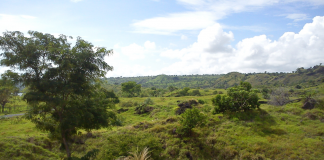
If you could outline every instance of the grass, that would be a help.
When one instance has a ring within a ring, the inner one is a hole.
[[[211,100],[215,95],[210,95],[213,91],[199,90],[205,96],[169,97],[152,97],[154,110],[149,113],[140,115],[135,113],[136,106],[126,107],[116,106],[116,110],[122,108],[126,108],[129,110],[118,115],[124,118],[123,126],[102,129],[92,131],[93,137],[87,137],[85,131],[76,137],[85,142],[84,144],[74,144],[72,147],[73,156],[81,157],[89,151],[93,149],[100,149],[97,159],[114,159],[131,156],[131,152],[143,151],[145,147],[149,147],[149,155],[154,159],[266,159],[324,159],[324,110],[316,108],[312,110],[301,110],[302,102],[293,103],[282,106],[274,106],[263,104],[260,106],[260,110],[256,110],[245,113],[239,113],[211,114],[212,104]],[[59,151],[59,142],[47,138],[47,133],[36,130],[31,122],[23,119],[11,118],[7,119],[0,119],[0,156],[6,159],[59,159],[65,156],[63,152]],[[184,136],[177,134],[176,129],[180,125],[178,121],[180,117],[175,115],[174,110],[177,106],[177,100],[188,100],[192,99],[203,99],[207,104],[195,106],[208,117],[208,121],[206,125],[202,127],[196,127],[190,136]],[[141,103],[148,97],[136,97],[134,98],[120,98],[121,102],[130,101]],[[320,95],[322,95],[323,89],[319,85]]]

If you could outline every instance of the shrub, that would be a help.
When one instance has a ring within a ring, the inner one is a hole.
[[[181,115],[180,121],[181,127],[177,129],[177,132],[182,135],[190,135],[193,128],[197,126],[201,126],[205,124],[206,120],[206,116],[200,112],[197,108],[191,108],[193,109],[188,109],[182,114]]]
[[[205,101],[201,99],[198,99],[198,103],[201,104],[205,104]]]
[[[191,95],[194,96],[201,96],[200,91],[197,89],[196,89],[192,91]]]
[[[144,100],[144,104],[149,105],[153,105],[154,103],[154,101],[149,97]]]
[[[279,88],[278,88],[271,93],[269,104],[277,106],[282,106],[290,102],[289,97],[289,95],[287,91],[282,87],[281,87]]]
[[[297,89],[301,89],[302,87],[300,85],[296,85],[295,89],[296,88]]]
[[[129,100],[129,101],[122,102],[120,103],[120,107],[130,107],[134,106],[134,105],[133,101]]]
[[[159,160],[160,159],[165,159],[159,155],[163,150],[159,138],[156,137],[152,135],[153,134],[138,132],[140,133],[135,134],[131,133],[115,134],[108,137],[106,145],[102,147],[103,150],[102,155],[99,156],[98,159],[112,159],[110,160],[116,159],[119,157],[124,157],[131,156],[131,152],[135,152],[138,150],[142,150],[147,147],[150,149],[151,157],[153,159]]]
[[[213,91],[213,93],[214,95],[219,93],[217,92],[219,91],[214,90],[216,91]]]
[[[241,82],[240,86],[233,87],[228,89],[227,95],[222,95],[224,96],[218,95],[212,99],[213,104],[215,105],[214,114],[220,113],[224,113],[225,111],[236,112],[252,110],[252,109],[259,108],[260,105],[258,101],[259,99],[258,94],[257,96],[256,90],[251,90],[251,85],[247,82]]]
[[[223,92],[221,91],[219,91],[218,94],[223,94]]]

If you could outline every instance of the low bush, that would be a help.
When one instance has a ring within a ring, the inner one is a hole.
[[[190,135],[193,128],[197,126],[201,126],[205,124],[206,120],[206,116],[202,113],[196,108],[191,108],[193,109],[188,109],[182,114],[179,122],[181,125],[182,126],[177,129],[177,133],[181,135]]]

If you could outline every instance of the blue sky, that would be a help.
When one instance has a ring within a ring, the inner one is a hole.
[[[34,30],[55,35],[63,34],[75,37],[79,36],[97,46],[104,47],[114,50],[114,55],[107,57],[106,61],[114,67],[114,71],[107,73],[107,77],[125,76],[123,77],[168,74],[211,74],[226,73],[234,71],[245,72],[290,72],[299,67],[308,67],[323,63],[324,59],[324,0],[318,0],[227,0],[120,0],[116,1],[76,0],[0,0],[0,32],[19,30],[25,33],[29,30]],[[1,72],[7,69],[2,67]]]

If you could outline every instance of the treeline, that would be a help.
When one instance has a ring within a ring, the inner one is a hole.
[[[263,87],[267,86],[271,87],[288,86],[298,86],[296,85],[307,87],[317,85],[324,81],[324,68],[321,64],[306,69],[302,67],[295,70],[290,73],[280,72],[275,72],[271,73],[267,72],[259,73],[247,73],[231,72],[227,74],[220,74],[198,75],[161,75],[155,76],[133,77],[114,77],[102,79],[109,85],[117,91],[117,86],[124,82],[133,81],[139,84],[144,88],[149,88],[154,87],[163,89],[167,89],[170,85],[177,88],[183,88],[187,87],[192,88],[202,89],[211,88],[209,89],[218,88],[222,88],[224,89],[235,86],[240,84],[241,81],[245,81],[251,83],[255,87]]]

